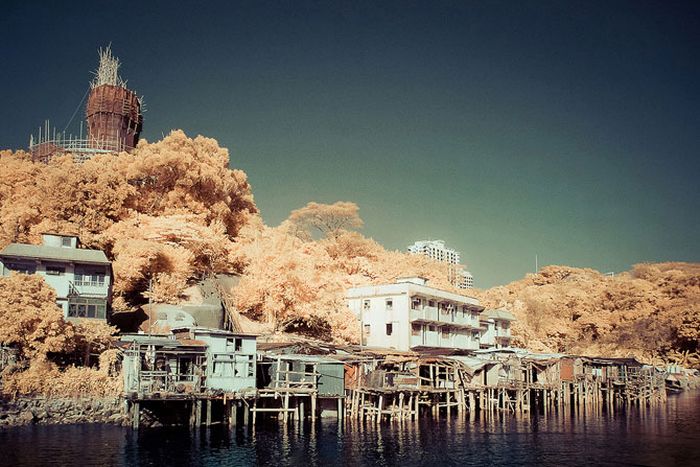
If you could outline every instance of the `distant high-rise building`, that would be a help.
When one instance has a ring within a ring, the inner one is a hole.
[[[460,259],[461,257],[459,252],[446,246],[444,240],[425,240],[417,241],[408,247],[408,251],[413,254],[421,254],[439,262],[444,262],[456,266],[450,269],[450,280],[456,287],[464,289],[472,288],[474,279],[471,273],[461,268]]]
[[[446,262],[450,264],[460,264],[460,253],[453,249],[447,248],[443,240],[427,240],[425,241],[417,241],[412,245],[408,247],[408,251],[413,254],[422,254],[440,262]]]

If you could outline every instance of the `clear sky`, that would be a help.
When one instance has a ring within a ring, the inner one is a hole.
[[[507,283],[534,269],[535,254],[542,264],[564,264],[619,272],[641,261],[700,261],[700,116],[700,2],[646,1],[482,1],[216,2],[56,1],[3,1],[0,10],[0,97],[0,148],[26,147],[29,134],[47,118],[63,129],[80,102],[97,61],[97,48],[111,42],[130,87],[146,97],[144,137],[152,142],[174,128],[215,138],[231,152],[231,165],[247,172],[265,222],[274,226],[307,202],[356,201],[366,225],[362,232],[391,249],[403,249],[416,239],[442,239],[461,252],[479,287]]]

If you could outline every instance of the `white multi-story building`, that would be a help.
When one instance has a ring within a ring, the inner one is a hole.
[[[347,293],[348,306],[360,319],[362,341],[363,345],[404,350],[427,348],[479,349],[480,345],[481,328],[480,315],[484,308],[477,299],[426,286],[426,279],[418,277],[397,279],[397,283],[350,288]]]
[[[466,289],[473,288],[474,281],[473,280],[473,275],[468,271],[463,269],[458,271],[457,280],[457,287],[461,289]]]
[[[408,247],[408,251],[413,254],[421,254],[439,262],[444,262],[454,266],[450,271],[450,282],[460,289],[465,289],[472,288],[474,283],[473,275],[468,271],[464,270],[460,262],[460,253],[454,249],[448,248],[443,240],[426,240],[422,241],[417,241],[412,245]]]
[[[460,263],[460,253],[453,249],[447,248],[443,240],[429,240],[425,241],[417,241],[412,245],[408,247],[408,251],[413,254],[421,254],[437,261],[456,265]]]

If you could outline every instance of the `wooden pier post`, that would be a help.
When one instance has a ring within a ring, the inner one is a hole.
[[[202,401],[203,400],[199,399],[196,402],[196,407],[195,424],[197,427],[201,426],[202,418]]]
[[[140,425],[140,403],[137,401],[133,401],[131,404],[131,408],[132,428],[134,429],[138,429]]]
[[[237,425],[237,402],[235,401],[230,401],[229,404],[230,404],[229,417],[229,427],[233,427]]]
[[[311,396],[311,417],[312,423],[315,422],[316,416],[317,416],[316,411],[317,401],[317,397],[315,393],[314,392]]]

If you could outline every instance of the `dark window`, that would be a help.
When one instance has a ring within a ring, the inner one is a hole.
[[[412,324],[412,335],[415,336],[420,336],[422,329],[422,325],[413,323],[415,324]]]
[[[363,303],[363,309],[367,311],[368,310],[370,309],[370,300],[364,300]]]
[[[436,302],[432,300],[429,300],[428,305],[430,307],[434,307],[436,306]]]
[[[386,334],[387,336],[391,336],[393,331],[393,324],[391,323],[387,323],[386,326]]]
[[[389,311],[393,309],[393,300],[391,299],[387,299],[386,302],[386,310]]]
[[[235,338],[234,343],[235,352],[236,351],[241,351],[242,349],[242,344],[243,340],[240,338]]]
[[[5,265],[6,269],[12,271],[19,273],[28,274],[34,274],[36,271],[36,265],[28,263],[22,263],[7,262]]]
[[[66,272],[64,267],[52,266],[47,266],[46,269],[46,274],[49,275],[62,275]]]
[[[72,239],[69,237],[62,237],[62,246],[65,247],[71,247],[72,245]]]

